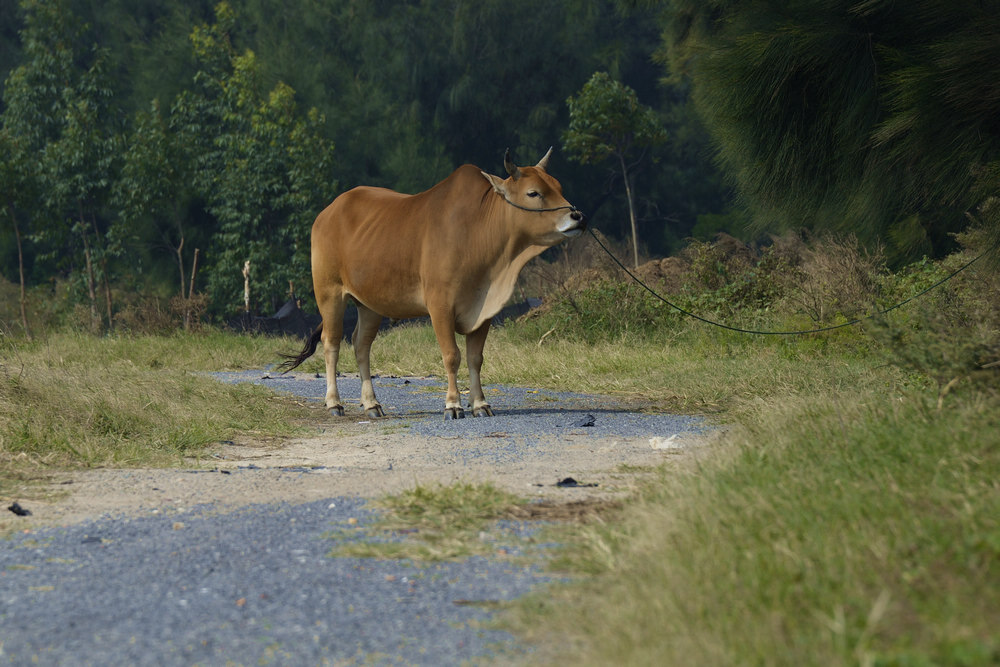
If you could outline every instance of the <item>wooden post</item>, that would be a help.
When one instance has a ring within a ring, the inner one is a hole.
[[[26,307],[27,300],[26,293],[26,286],[21,235],[12,203],[8,208],[15,232],[17,247],[19,267],[20,291],[20,310],[22,322],[22,326],[27,340],[32,340],[32,336],[27,316]]]
[[[186,304],[184,316],[184,327],[185,331],[190,330],[190,324],[192,305],[193,292],[198,261],[199,249],[195,247],[190,278],[190,285],[186,299]],[[182,282],[182,298],[183,294],[184,286]],[[183,269],[182,274],[183,277]]]
[[[245,279],[244,301],[245,303],[245,311],[249,316],[250,310],[250,285],[249,281],[250,269],[250,261],[246,260],[243,270],[243,275]]]

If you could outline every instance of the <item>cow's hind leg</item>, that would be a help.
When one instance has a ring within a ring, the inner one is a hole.
[[[346,305],[346,299],[342,293],[338,291],[332,294],[328,293],[317,299],[323,322],[323,327],[321,337],[324,349],[327,389],[325,399],[325,405],[332,415],[344,416],[344,409],[340,399],[337,383],[337,369],[340,345],[343,335],[343,318]]]
[[[445,402],[444,419],[461,419],[465,417],[464,411],[461,405],[457,382],[457,373],[461,360],[461,354],[455,339],[455,326],[452,318],[444,314],[437,316],[432,311],[431,316],[432,325],[440,348],[447,376],[448,387]]]
[[[479,329],[466,335],[466,356],[470,379],[470,406],[475,417],[488,416],[493,416],[493,412],[485,397],[481,384],[480,374],[483,361],[483,350],[491,322],[487,320]]]
[[[384,416],[384,412],[375,395],[370,370],[370,350],[382,320],[381,315],[358,303],[358,321],[352,337],[352,341],[362,382],[361,391],[361,400],[362,406],[368,416],[373,418]]]

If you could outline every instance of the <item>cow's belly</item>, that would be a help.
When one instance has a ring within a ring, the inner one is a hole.
[[[396,274],[391,280],[385,280],[385,274],[365,280],[365,272],[360,272],[360,275],[349,276],[344,282],[346,293],[369,309],[386,317],[397,319],[405,319],[426,316],[428,313],[422,290],[418,281],[412,280],[401,274]]]

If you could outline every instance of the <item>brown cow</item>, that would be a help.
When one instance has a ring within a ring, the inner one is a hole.
[[[493,412],[484,395],[480,379],[484,345],[492,319],[510,298],[520,270],[531,259],[562,240],[579,235],[586,227],[584,215],[564,199],[559,182],[545,172],[551,148],[535,167],[516,167],[505,153],[506,181],[468,164],[458,168],[448,178],[421,194],[407,195],[381,188],[359,186],[337,197],[313,222],[311,243],[314,290],[322,321],[298,356],[288,355],[283,367],[287,373],[313,354],[320,338],[323,342],[327,380],[326,407],[334,414],[344,415],[336,380],[344,312],[349,297],[358,305],[358,320],[352,339],[362,384],[361,404],[371,418],[385,415],[372,386],[369,361],[370,350],[383,316],[400,319],[429,315],[442,353],[448,381],[444,418],[464,418],[456,378],[461,356],[454,333],[465,334],[470,381],[470,405],[474,416],[492,416]]]

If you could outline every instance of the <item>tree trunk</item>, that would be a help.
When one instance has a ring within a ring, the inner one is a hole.
[[[629,177],[628,169],[624,159],[624,154],[619,156],[626,192],[629,211],[632,241],[634,267],[638,269],[639,261],[637,235],[637,226],[633,195]]]
[[[190,325],[192,306],[193,289],[194,289],[198,258],[199,254],[199,248],[195,248],[190,278],[190,286],[188,290],[187,301],[184,317],[184,327],[185,331],[190,331]]]
[[[19,267],[20,291],[20,310],[22,321],[22,326],[27,340],[32,340],[32,337],[26,313],[26,286],[22,245],[22,241],[13,205],[9,203],[9,211],[15,234],[17,247]]]
[[[114,331],[113,316],[113,303],[107,259],[107,251],[100,253],[101,268],[103,276],[103,285],[106,304],[108,323],[108,332]],[[91,221],[95,234],[95,238],[100,241],[100,235],[95,216],[92,211],[91,216]]]
[[[186,284],[185,270],[183,263],[183,256],[182,252],[185,240],[183,236],[181,236],[178,246],[175,248],[180,276],[180,297],[185,300],[189,296],[185,294]]]
[[[107,266],[107,260],[103,256],[101,261],[102,267],[102,271],[104,274],[104,286],[109,332],[114,330],[113,317],[113,302]]]
[[[86,222],[82,210],[82,204],[78,202],[80,231],[84,245],[86,274],[90,306],[91,324],[92,333],[96,333],[98,328],[99,317],[97,313],[95,276],[93,267],[92,256]]]

